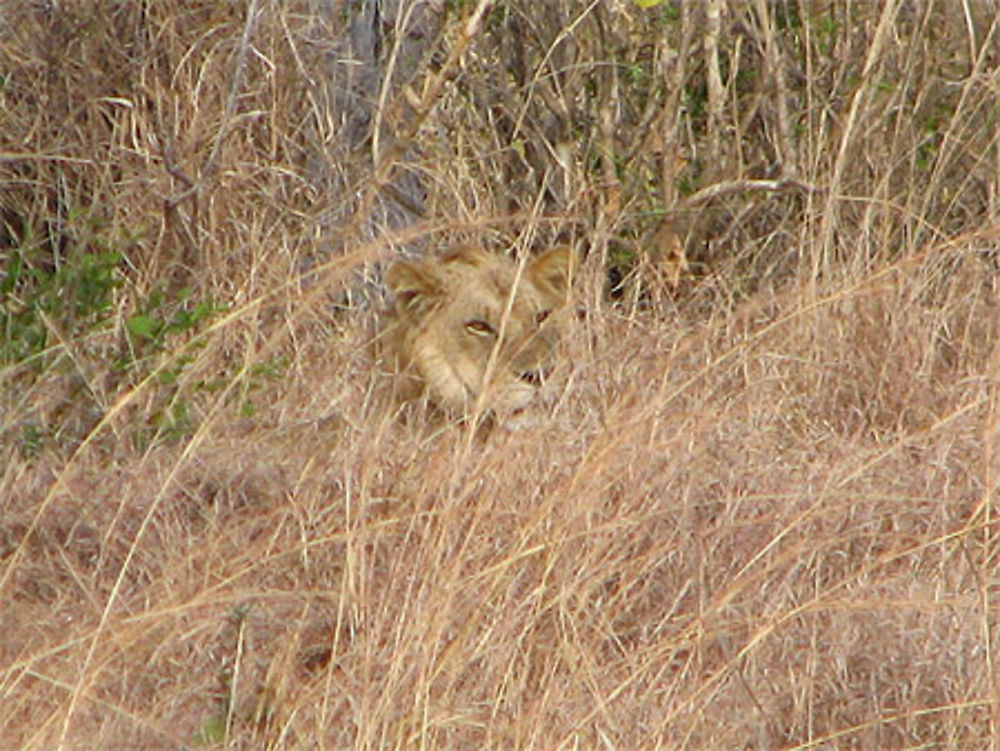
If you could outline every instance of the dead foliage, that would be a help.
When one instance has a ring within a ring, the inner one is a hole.
[[[1000,135],[996,11],[986,4],[806,2],[283,2],[14,2],[0,10],[0,682],[0,740],[17,748],[986,748],[997,744],[997,538]],[[384,260],[467,239],[516,255],[568,241],[585,260],[577,286],[581,315],[567,341],[550,410],[526,430],[485,432],[400,411],[370,353]]]

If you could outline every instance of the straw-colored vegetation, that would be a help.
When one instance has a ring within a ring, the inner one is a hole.
[[[4,2],[0,11],[0,746],[7,748],[627,749],[996,748],[1000,745],[998,477],[1000,473],[1000,17],[994,3],[802,1],[388,2],[312,0]],[[575,292],[581,316],[563,342],[557,394],[530,428],[514,431],[402,415],[371,352],[387,262],[468,241],[518,257],[567,243],[583,258]]]

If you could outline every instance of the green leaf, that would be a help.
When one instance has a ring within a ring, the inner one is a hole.
[[[127,320],[127,328],[130,333],[135,336],[147,339],[155,339],[162,328],[162,322],[159,318],[146,314],[138,314]]]
[[[635,5],[641,9],[650,9],[662,4],[663,0],[634,0]]]

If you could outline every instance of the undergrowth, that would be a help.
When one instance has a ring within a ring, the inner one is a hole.
[[[1000,385],[1000,144],[998,12],[988,4],[807,2],[413,2],[341,4],[322,1],[11,3],[0,14],[0,609],[0,743],[9,748],[781,748],[995,748],[1000,742],[997,607],[998,389]],[[529,429],[482,433],[399,407],[373,354],[384,261],[463,242],[518,255],[569,242],[583,260],[575,291],[581,315],[563,345],[557,392]]]

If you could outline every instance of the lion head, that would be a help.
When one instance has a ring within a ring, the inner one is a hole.
[[[522,264],[475,247],[459,247],[439,256],[417,261],[397,261],[387,269],[385,278],[396,304],[387,317],[381,341],[394,369],[405,381],[404,399],[423,397],[447,413],[467,414],[477,409],[503,417],[527,408],[537,397],[551,367],[560,327],[560,313],[566,306],[572,271],[573,252],[562,246]]]

